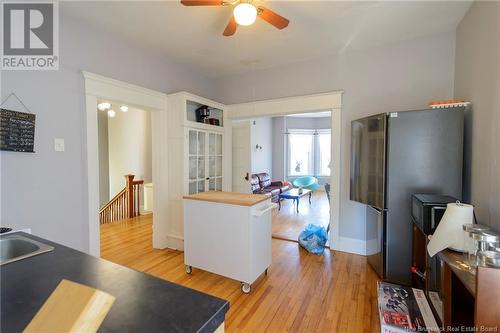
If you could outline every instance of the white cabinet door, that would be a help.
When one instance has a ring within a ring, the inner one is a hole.
[[[223,134],[219,133],[192,129],[186,129],[187,135],[188,156],[187,167],[187,184],[188,182],[187,194],[192,194],[212,190],[221,191],[223,182]]]

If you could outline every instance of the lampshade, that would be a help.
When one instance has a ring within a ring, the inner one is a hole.
[[[430,256],[432,257],[439,252],[447,248],[450,248],[454,250],[464,252],[466,248],[464,241],[462,225],[474,222],[473,221],[473,206],[461,203],[449,203],[445,212],[427,246],[427,250]]]
[[[235,7],[233,12],[236,22],[240,25],[247,26],[252,24],[256,21],[257,11],[256,7],[248,3],[240,3]]]

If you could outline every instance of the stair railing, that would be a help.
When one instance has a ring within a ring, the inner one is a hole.
[[[126,186],[106,204],[100,209],[99,216],[100,223],[103,224],[132,218],[140,215],[140,200],[144,182],[143,180],[134,180],[135,175],[125,175],[126,182]]]

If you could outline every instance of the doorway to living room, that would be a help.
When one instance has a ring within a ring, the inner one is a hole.
[[[281,208],[277,207],[273,212],[273,237],[296,241],[300,232],[309,224],[319,225],[330,231],[328,237],[331,244],[335,244],[339,234],[339,201],[340,130],[341,92],[302,96],[230,105],[230,116],[233,120],[233,191],[268,194],[274,202],[281,204]]]
[[[272,173],[274,181],[280,179],[285,186],[281,187],[278,196],[278,202],[279,208],[273,212],[273,237],[288,240],[297,241],[302,230],[311,224],[322,227],[329,232],[330,210],[329,194],[331,187],[330,181],[331,171],[331,111],[324,112],[297,114],[273,118],[273,162]]]

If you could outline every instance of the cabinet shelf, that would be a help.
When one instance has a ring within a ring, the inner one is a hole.
[[[194,98],[186,99],[186,115],[185,120],[189,127],[201,125],[205,128],[220,128],[224,127],[224,111],[216,105],[212,104],[207,101],[194,100]],[[208,108],[209,113],[206,117],[206,119],[210,119],[214,121],[218,122],[218,125],[201,122],[197,109],[198,110],[205,107]]]

